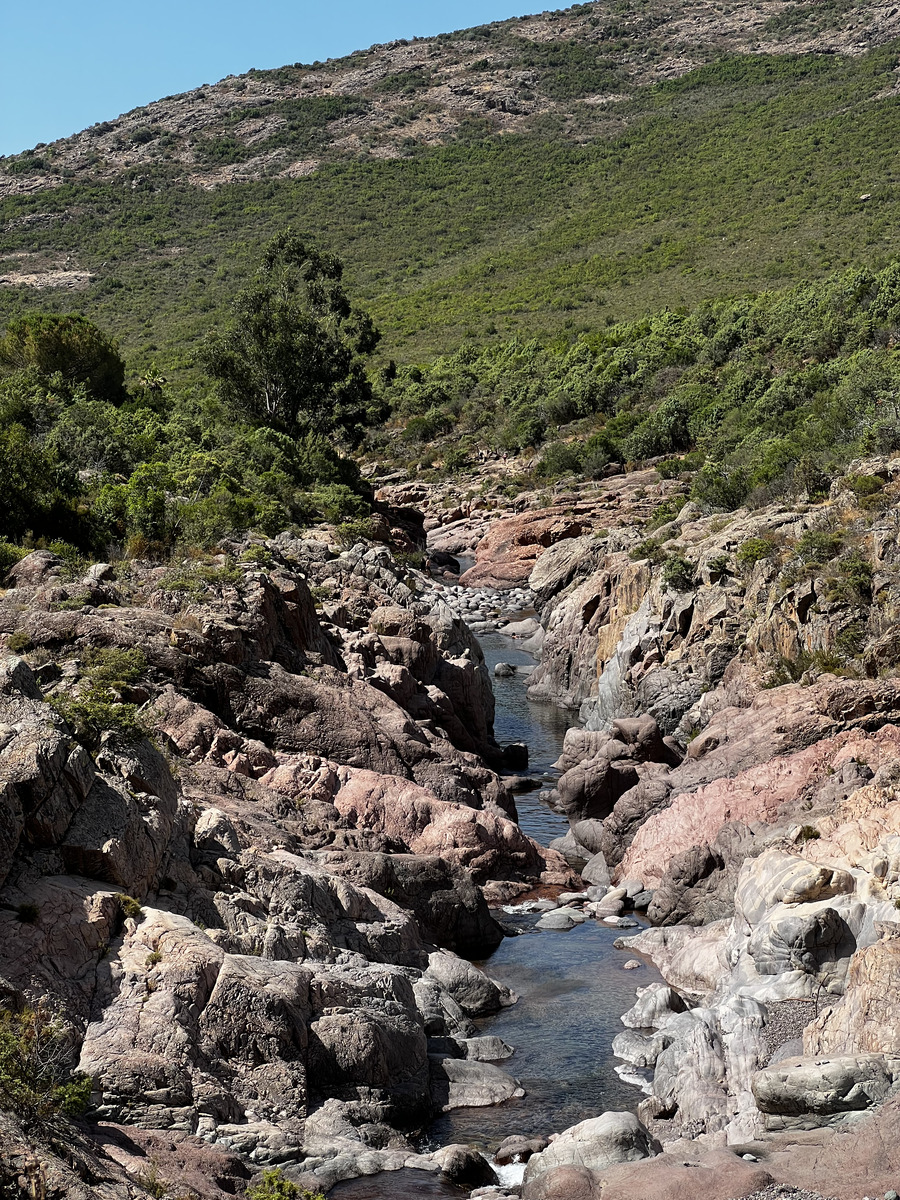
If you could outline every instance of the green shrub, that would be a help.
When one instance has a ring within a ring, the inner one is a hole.
[[[730,560],[726,554],[714,556],[708,563],[708,570],[711,582],[716,583],[722,582],[730,573]]]
[[[247,1200],[326,1200],[322,1193],[303,1189],[286,1178],[280,1168],[263,1171],[262,1182],[249,1189],[247,1193]]]
[[[123,893],[118,893],[115,898],[118,904],[119,910],[123,918],[128,918],[139,920],[143,913],[141,902],[133,897]]]
[[[28,550],[12,544],[5,540],[0,539],[0,579],[7,574],[12,567],[29,553]]]
[[[821,832],[812,825],[806,824],[799,829],[797,836],[797,840],[803,842],[818,840],[821,836]]]
[[[660,477],[666,480],[676,478],[686,470],[685,459],[681,458],[673,458],[671,459],[666,459],[656,464],[655,468]]]
[[[95,685],[109,687],[132,684],[138,682],[147,669],[147,659],[139,648],[123,649],[116,647],[105,647],[92,649],[86,657],[86,676]]]
[[[33,648],[33,643],[31,637],[23,630],[17,630],[8,636],[6,640],[6,649],[11,653],[19,655],[26,653]]]
[[[54,540],[48,544],[47,549],[62,559],[63,566],[62,574],[65,579],[75,579],[83,573],[88,564],[88,559],[76,546],[68,542],[60,540]]]
[[[92,1084],[91,1078],[72,1071],[69,1066],[71,1043],[65,1027],[41,1007],[16,1013],[0,1011],[0,1106],[14,1110],[28,1119],[45,1118],[57,1113],[78,1117],[88,1106]]]
[[[268,569],[272,566],[274,559],[272,552],[266,547],[261,545],[252,545],[240,555],[241,562],[252,563],[264,569]]]
[[[557,441],[549,443],[545,446],[535,470],[536,475],[542,478],[553,478],[578,473],[581,469],[583,458],[583,453],[580,446],[575,443]]]
[[[647,538],[635,545],[629,552],[629,556],[633,562],[648,559],[652,565],[659,565],[664,560],[665,554],[661,547],[661,543],[657,539]]]
[[[661,547],[661,543],[657,540],[652,538],[648,538],[637,544],[630,552],[630,558],[634,561],[639,561],[647,558],[654,565],[658,565],[664,561],[665,554]]]
[[[744,469],[739,467],[727,468],[715,463],[707,463],[697,474],[692,489],[692,497],[699,503],[709,508],[731,511],[739,507],[746,499],[750,489],[750,484]]]
[[[336,534],[341,548],[348,549],[360,542],[371,540],[373,531],[372,522],[366,518],[362,520],[342,522],[336,526]]]
[[[361,495],[345,484],[334,483],[316,489],[310,493],[309,498],[314,508],[326,521],[334,523],[362,518],[370,514],[370,505]]]
[[[876,476],[864,474],[853,474],[847,476],[844,481],[852,492],[858,497],[862,498],[871,496],[882,491],[884,487],[884,481]]]
[[[835,648],[837,652],[847,658],[856,658],[864,651],[867,639],[867,631],[866,624],[861,621],[855,621],[846,627],[835,639]]]
[[[229,562],[221,566],[199,563],[186,563],[169,571],[158,584],[159,589],[166,592],[183,593],[197,599],[212,588],[238,584],[243,580],[243,573],[235,563]]]
[[[748,570],[752,569],[757,563],[773,556],[777,547],[770,539],[759,537],[754,537],[743,542],[738,549],[735,556],[739,564]]]
[[[864,555],[859,550],[852,550],[834,563],[835,573],[829,577],[826,590],[829,599],[843,600],[849,603],[867,605],[871,603],[873,571],[872,567]]]
[[[796,658],[781,655],[777,657],[767,676],[763,679],[762,686],[769,689],[779,687],[791,683],[799,682],[801,678],[813,665],[813,656],[805,651],[801,651]]]
[[[841,534],[824,531],[808,530],[801,538],[797,547],[797,555],[804,565],[819,567],[826,564],[836,557],[840,551],[842,543]]]
[[[59,695],[51,696],[50,703],[71,728],[76,738],[92,751],[99,747],[104,734],[109,734],[115,740],[126,745],[151,736],[152,728],[148,721],[139,714],[138,705],[119,701],[111,689],[105,686],[99,687],[91,686],[77,696]]]
[[[655,507],[645,527],[645,531],[649,533],[672,521],[677,516],[684,504],[686,497],[681,497],[665,501]]]
[[[663,584],[667,589],[682,591],[690,590],[694,586],[696,573],[694,564],[681,555],[674,554],[667,557],[663,562],[661,576]]]

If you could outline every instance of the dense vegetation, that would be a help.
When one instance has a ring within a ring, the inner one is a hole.
[[[128,393],[123,387],[124,365],[106,335],[85,319],[38,313],[12,321],[0,346],[6,374],[0,378],[0,485],[5,499],[0,568],[16,557],[11,543],[46,544],[136,554],[163,553],[176,544],[204,547],[249,528],[270,534],[320,518],[341,521],[370,511],[357,467],[339,448],[358,439],[365,426],[384,415],[362,367],[378,338],[369,316],[352,309],[340,282],[341,263],[311,250],[288,232],[270,244],[256,278],[236,297],[229,329],[209,339],[203,356],[213,379],[193,389],[171,390],[159,372],[150,372]]]
[[[900,196],[894,134],[898,101],[892,90],[898,46],[887,44],[864,55],[736,56],[708,63],[683,77],[640,89],[602,107],[571,99],[567,117],[535,114],[525,134],[495,137],[478,118],[459,128],[455,143],[432,148],[412,139],[398,159],[325,159],[315,174],[303,179],[266,178],[205,190],[189,185],[180,166],[162,158],[111,183],[64,181],[60,187],[0,201],[0,269],[23,271],[68,258],[96,275],[85,292],[74,293],[19,287],[0,290],[0,323],[34,308],[82,312],[119,339],[136,371],[154,365],[169,377],[191,378],[196,348],[254,262],[263,243],[289,223],[345,259],[348,282],[384,331],[383,358],[409,362],[456,348],[462,341],[583,331],[645,312],[817,278],[854,263],[881,265],[900,251]],[[547,61],[532,70],[563,90],[610,68],[563,43],[516,53]],[[488,30],[484,53],[500,34]]]
[[[900,263],[877,272],[849,270],[820,283],[733,300],[708,302],[686,313],[663,312],[607,327],[572,341],[513,340],[480,350],[467,346],[426,366],[402,369],[388,392],[403,430],[372,436],[381,454],[404,443],[406,457],[426,468],[433,463],[460,470],[475,450],[486,445],[510,453],[541,446],[537,474],[549,478],[573,472],[598,477],[610,461],[635,462],[664,457],[663,470],[695,470],[694,496],[710,507],[731,508],[790,490],[814,494],[826,488],[830,474],[855,454],[900,449]]]
[[[71,262],[93,273],[86,291],[0,288],[0,481],[6,501],[0,567],[19,552],[11,545],[52,544],[86,552],[166,553],[177,545],[211,546],[244,529],[269,533],[315,520],[354,521],[370,511],[365,488],[350,454],[367,432],[366,453],[425,469],[464,470],[476,450],[537,451],[536,475],[597,477],[610,463],[665,458],[694,473],[693,494],[706,505],[728,507],[793,487],[814,494],[853,452],[900,448],[895,340],[900,300],[900,205],[895,147],[897,43],[861,55],[719,55],[687,74],[640,87],[625,67],[635,30],[608,10],[601,38],[530,40],[503,24],[436,40],[432,62],[365,81],[377,52],[318,67],[326,73],[354,67],[362,94],[283,96],[276,88],[301,89],[309,69],[297,65],[236,80],[215,132],[195,137],[195,160],[222,165],[248,161],[247,122],[259,130],[252,153],[320,154],[319,170],[305,178],[258,177],[208,190],[193,186],[171,154],[178,138],[151,123],[130,129],[131,144],[154,147],[153,157],[114,181],[91,181],[90,171],[58,171],[58,186],[0,200],[0,268],[25,272]],[[414,122],[429,113],[428,88],[460,59],[460,37],[478,45],[464,72],[474,77],[497,61],[518,102],[552,98],[509,137],[475,114],[441,145],[409,138],[394,159],[329,153],[334,126],[363,117],[386,96],[403,101],[396,120]],[[775,32],[830,28],[860,6],[856,0],[791,5],[770,22]],[[53,168],[53,147],[3,165],[18,172]],[[600,21],[589,6],[575,6],[579,20]],[[649,38],[645,54],[655,62],[664,51]],[[247,81],[271,85],[272,96],[255,93]],[[372,316],[351,306],[348,294],[360,297]]]

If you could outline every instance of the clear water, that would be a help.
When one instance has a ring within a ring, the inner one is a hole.
[[[590,920],[569,932],[537,931],[506,939],[490,959],[481,964],[492,977],[512,988],[520,998],[518,1004],[480,1022],[481,1032],[499,1036],[517,1049],[515,1055],[500,1065],[522,1082],[527,1096],[490,1109],[462,1109],[444,1115],[432,1126],[435,1143],[466,1142],[490,1152],[510,1134],[547,1135],[609,1110],[633,1110],[644,1095],[634,1086],[623,1082],[615,1072],[610,1043],[623,1028],[619,1018],[634,1002],[636,988],[659,978],[649,965],[630,972],[622,968],[631,956],[612,945],[620,931]]]
[[[501,1065],[523,1083],[527,1096],[492,1108],[460,1109],[439,1118],[430,1129],[428,1147],[458,1142],[476,1145],[488,1156],[510,1134],[547,1135],[609,1110],[634,1110],[644,1094],[615,1073],[610,1043],[623,1028],[619,1018],[633,1003],[636,988],[661,978],[647,963],[633,971],[623,971],[630,955],[612,946],[620,931],[590,920],[566,933],[535,930],[536,914],[507,917],[524,932],[506,939],[481,967],[520,996],[519,1003],[479,1022],[479,1033],[499,1036],[515,1048],[515,1055]],[[496,699],[495,734],[501,744],[521,740],[529,745],[530,759],[526,773],[550,788],[558,775],[552,765],[559,755],[566,730],[577,720],[553,705],[530,702],[525,695],[526,676],[493,679]],[[350,1181],[333,1189],[334,1200],[404,1200],[421,1197],[461,1198],[465,1193],[423,1172],[406,1171]],[[565,833],[568,823],[541,802],[538,791],[516,795],[522,829],[544,845]],[[498,661],[533,667],[535,660],[513,640],[497,633],[479,638],[490,672]]]
[[[445,1198],[449,1200],[458,1200],[469,1195],[469,1188],[461,1189],[441,1181],[437,1176],[425,1171],[404,1169],[404,1170],[355,1179],[338,1185],[327,1194],[334,1200],[419,1200],[423,1198]]]
[[[529,768],[518,773],[540,781],[545,791],[554,786],[558,774],[553,765],[560,755],[566,730],[578,723],[576,713],[568,713],[549,703],[538,703],[527,700],[527,675],[520,674],[510,677],[493,677],[494,666],[501,661],[521,667],[535,667],[536,661],[516,641],[500,634],[491,634],[478,638],[492,679],[496,702],[494,729],[497,741],[502,745],[514,742],[525,742],[529,749]],[[568,826],[565,818],[553,812],[540,798],[541,791],[516,794],[519,823],[525,832],[544,845],[566,833]]]

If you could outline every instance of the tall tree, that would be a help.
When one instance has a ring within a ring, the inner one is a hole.
[[[0,341],[0,363],[15,370],[32,370],[43,382],[55,377],[61,378],[64,387],[72,389],[84,384],[93,398],[120,404],[125,398],[124,380],[125,367],[114,342],[91,321],[80,315],[66,314],[33,313],[11,321]]]
[[[384,419],[385,407],[375,399],[364,369],[364,358],[372,353],[381,338],[369,315],[352,307],[342,283],[343,263],[333,255],[321,253],[288,230],[275,237],[264,252],[262,264],[253,282],[236,296],[229,326],[210,335],[201,352],[201,360],[217,384],[223,400],[254,423],[270,426],[294,436],[307,432],[339,434],[355,445],[366,427]]]

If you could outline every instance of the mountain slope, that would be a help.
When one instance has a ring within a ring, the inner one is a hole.
[[[385,354],[408,360],[456,345],[463,337],[583,328],[655,307],[687,305],[708,296],[788,283],[864,258],[877,264],[897,251],[894,146],[900,16],[893,5],[866,3],[671,4],[656,0],[613,0],[410,43],[392,43],[333,62],[253,73],[157,103],[0,165],[0,319],[32,307],[80,308],[119,335],[137,365],[155,358],[172,370],[189,363],[192,346],[239,284],[261,241],[289,222],[343,255],[354,288],[386,330]]]

